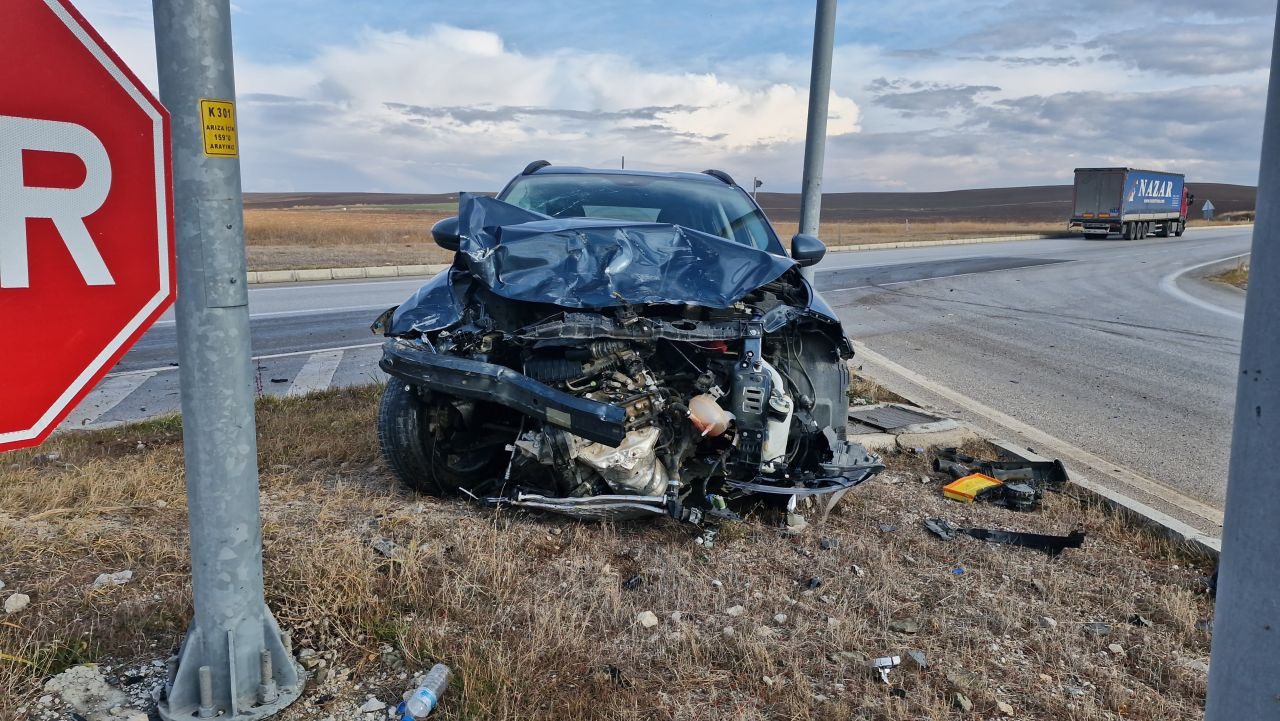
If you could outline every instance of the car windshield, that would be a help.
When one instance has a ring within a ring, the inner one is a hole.
[[[623,174],[545,174],[519,177],[500,199],[517,206],[556,218],[589,217],[618,220],[675,224],[738,242],[759,249],[781,254],[782,250],[765,217],[741,190],[724,184],[685,179]]]

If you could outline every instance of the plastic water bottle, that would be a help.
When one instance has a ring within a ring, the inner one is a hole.
[[[405,708],[407,716],[415,720],[425,718],[438,704],[440,698],[447,688],[451,672],[449,667],[443,664],[436,664],[427,674],[422,684],[411,692],[405,702]]]

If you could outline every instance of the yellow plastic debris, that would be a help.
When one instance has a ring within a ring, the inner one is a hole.
[[[974,473],[954,481],[943,488],[944,496],[951,499],[971,504],[984,490],[997,486],[1003,485],[1001,481],[981,473]]]

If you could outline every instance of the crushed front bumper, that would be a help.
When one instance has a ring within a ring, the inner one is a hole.
[[[621,406],[584,399],[558,390],[504,366],[470,359],[440,354],[408,341],[393,339],[384,344],[380,367],[391,376],[440,393],[499,404],[568,431],[577,436],[616,448],[625,437],[626,412]]]

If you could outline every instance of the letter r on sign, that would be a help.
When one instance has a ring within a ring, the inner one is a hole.
[[[114,285],[114,280],[88,231],[84,219],[98,210],[106,200],[111,186],[111,168],[108,155],[101,141],[85,127],[70,123],[0,115],[0,288],[27,288],[29,283],[28,242],[25,223],[28,218],[50,218],[87,285]],[[73,154],[82,161],[86,169],[85,181],[77,188],[28,187],[24,183],[23,150]]]

